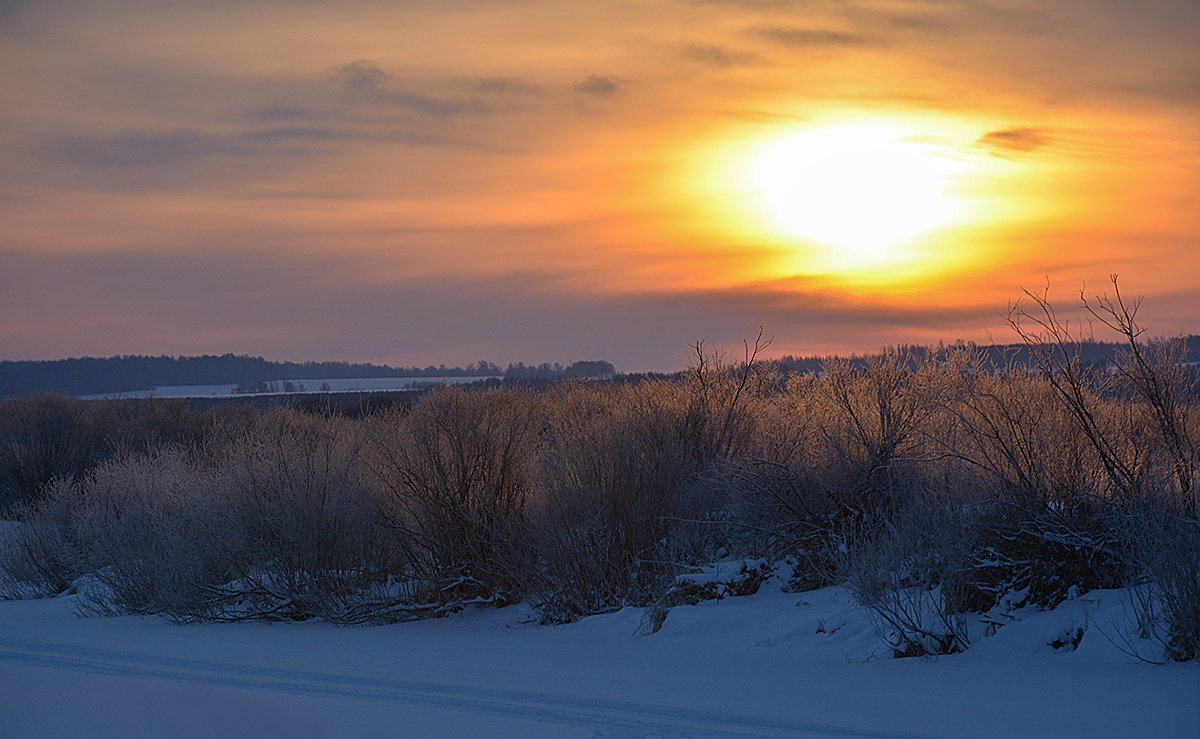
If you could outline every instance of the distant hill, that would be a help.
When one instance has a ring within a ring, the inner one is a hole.
[[[226,354],[185,357],[122,356],[106,358],[90,357],[41,361],[0,361],[0,397],[41,392],[56,392],[79,396],[146,391],[158,386],[236,384],[249,387],[284,380],[367,378],[382,377],[421,377],[502,376],[505,370],[486,361],[461,367],[397,367],[364,363],[334,362],[279,362],[251,356]]]
[[[156,387],[187,385],[234,385],[250,388],[266,386],[284,381],[406,377],[492,377],[516,380],[554,380],[566,378],[604,377],[616,374],[613,364],[602,360],[577,361],[567,366],[545,363],[539,365],[511,364],[505,368],[484,360],[464,366],[397,367],[367,363],[333,362],[289,362],[271,361],[255,356],[225,354],[187,357],[157,356],[123,356],[104,358],[91,357],[38,361],[0,361],[0,397],[48,392],[79,396],[118,394],[148,391]]]

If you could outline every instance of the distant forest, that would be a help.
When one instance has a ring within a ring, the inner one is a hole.
[[[0,397],[49,392],[80,396],[146,391],[158,386],[235,384],[249,389],[294,380],[406,377],[486,377],[520,382],[557,380],[578,377],[610,377],[617,373],[612,363],[603,360],[581,361],[564,366],[558,363],[531,364],[517,363],[503,367],[484,360],[462,366],[397,367],[367,363],[333,362],[279,362],[251,356],[227,354],[186,357],[127,356],[36,361],[0,361]],[[981,352],[984,366],[996,368],[1011,364],[1028,366],[1034,361],[1029,347],[1023,344],[982,345],[960,342],[931,346],[903,345],[885,348],[918,359],[934,357],[956,347],[968,347]],[[767,362],[780,374],[818,372],[830,356],[784,356]],[[1113,343],[1089,343],[1067,346],[1069,353],[1078,351],[1084,364],[1106,365],[1106,357],[1123,350],[1121,345]],[[1200,363],[1200,336],[1193,335],[1183,338],[1188,362]],[[850,362],[865,362],[868,355],[851,355]]]
[[[1033,350],[1024,343],[979,345],[961,340],[949,345],[941,342],[933,346],[911,345],[904,344],[894,347],[885,347],[884,351],[897,353],[918,360],[937,357],[955,348],[968,348],[981,353],[983,366],[996,369],[1008,366],[1032,366],[1034,362]],[[1085,365],[1103,366],[1109,364],[1109,359],[1125,351],[1128,345],[1116,343],[1098,342],[1087,342],[1080,344],[1066,344],[1066,350],[1073,357],[1077,352],[1081,361]],[[830,357],[785,355],[770,362],[782,373],[800,373],[820,371]],[[1186,352],[1186,362],[1194,363],[1200,362],[1200,335],[1189,335],[1180,339]],[[865,364],[869,356],[875,355],[852,355],[847,358],[853,364]]]
[[[612,364],[603,360],[575,362],[565,367],[557,363],[536,365],[510,364],[506,369],[488,361],[459,366],[396,367],[366,363],[336,362],[279,362],[251,356],[226,354],[185,357],[122,356],[107,358],[79,358],[39,361],[0,361],[0,397],[48,392],[80,396],[146,391],[158,386],[235,384],[245,388],[259,387],[288,380],[343,379],[401,377],[492,377],[520,380],[613,375],[615,371]]]

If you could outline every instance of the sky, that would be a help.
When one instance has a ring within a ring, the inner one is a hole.
[[[1015,341],[1005,319],[1023,290],[1045,290],[1063,315],[1073,316],[1081,294],[1111,293],[1114,273],[1124,295],[1144,297],[1139,318],[1152,336],[1200,332],[1200,6],[1190,0],[611,0],[249,1],[7,0],[0,10],[0,360],[131,354],[255,354],[271,359],[372,361],[418,366],[607,359],[623,371],[679,369],[691,343],[738,351],[763,328],[774,355],[843,353],[902,343]]]

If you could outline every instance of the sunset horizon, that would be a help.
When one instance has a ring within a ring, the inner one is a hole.
[[[694,341],[737,352],[763,328],[772,356],[864,353],[895,344],[1014,343],[1007,311],[1025,292],[1045,293],[1064,317],[1077,315],[1080,297],[1111,294],[1114,273],[1124,295],[1145,297],[1138,318],[1148,337],[1200,334],[1200,7],[1182,0],[1124,4],[879,0],[839,3],[759,2],[503,3],[290,3],[269,1],[236,4],[20,2],[0,10],[0,223],[0,360],[47,360],[81,356],[238,354],[292,361],[341,361],[413,366],[606,359],[623,371],[675,371]]]

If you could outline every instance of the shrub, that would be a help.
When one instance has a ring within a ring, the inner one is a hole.
[[[565,620],[634,603],[644,603],[665,589],[678,569],[671,543],[678,532],[717,507],[711,488],[706,489],[699,477],[720,449],[704,431],[714,426],[688,387],[662,382],[645,382],[635,386],[598,388],[573,387],[554,395],[543,474],[545,494],[535,522],[541,562],[534,595],[546,620]]]
[[[845,534],[840,560],[843,578],[854,600],[869,610],[877,635],[891,647],[896,657],[950,654],[966,649],[970,641],[960,591],[968,557],[973,547],[970,509],[915,489],[912,496],[896,500],[890,515],[864,521]]]
[[[360,424],[335,415],[314,415],[278,409],[267,414],[259,428],[249,430],[231,444],[215,465],[212,496],[230,502],[231,540],[225,544],[225,566],[232,580],[206,587],[210,604],[222,615],[264,619],[302,619],[320,616],[332,621],[389,620],[389,610],[404,611],[407,592],[388,594],[378,588],[398,571],[395,537],[378,519],[379,500],[363,458],[364,442]]]
[[[109,450],[103,429],[94,422],[84,401],[57,394],[42,394],[33,396],[12,398],[0,402],[0,511],[35,499],[44,487],[57,477],[79,475],[94,466]]]
[[[65,591],[86,574],[101,585],[89,592],[86,607],[97,612],[120,613],[179,612],[193,607],[202,581],[193,575],[213,548],[197,540],[195,527],[179,525],[197,520],[202,514],[194,490],[203,484],[186,452],[171,448],[152,455],[125,455],[104,463],[80,479],[60,479],[51,484],[40,501],[23,510],[23,525],[10,566],[13,575],[45,595]]]
[[[1129,558],[1141,579],[1141,587],[1131,590],[1135,615],[1143,630],[1138,636],[1150,639],[1158,645],[1164,659],[1173,661],[1200,660],[1200,521],[1182,512],[1177,502],[1160,498],[1143,504],[1127,512],[1121,521]],[[1139,654],[1135,648],[1130,653]]]
[[[1082,496],[1073,501],[1056,505],[1019,506],[1012,502],[993,501],[981,507],[973,525],[976,530],[973,547],[960,580],[956,608],[978,612],[986,611],[998,604],[1004,595],[1019,594],[1019,598],[1009,599],[1014,606],[1032,605],[1052,609],[1074,593],[1084,593],[1094,589],[1115,588],[1124,585],[1129,571],[1111,511]]]
[[[428,584],[433,599],[504,602],[520,593],[523,584],[518,571],[526,543],[521,535],[535,486],[535,469],[543,428],[541,402],[529,391],[443,388],[426,395],[406,414],[393,413],[374,418],[373,445],[374,467],[384,490],[382,513],[387,526],[395,532],[406,572]]]

